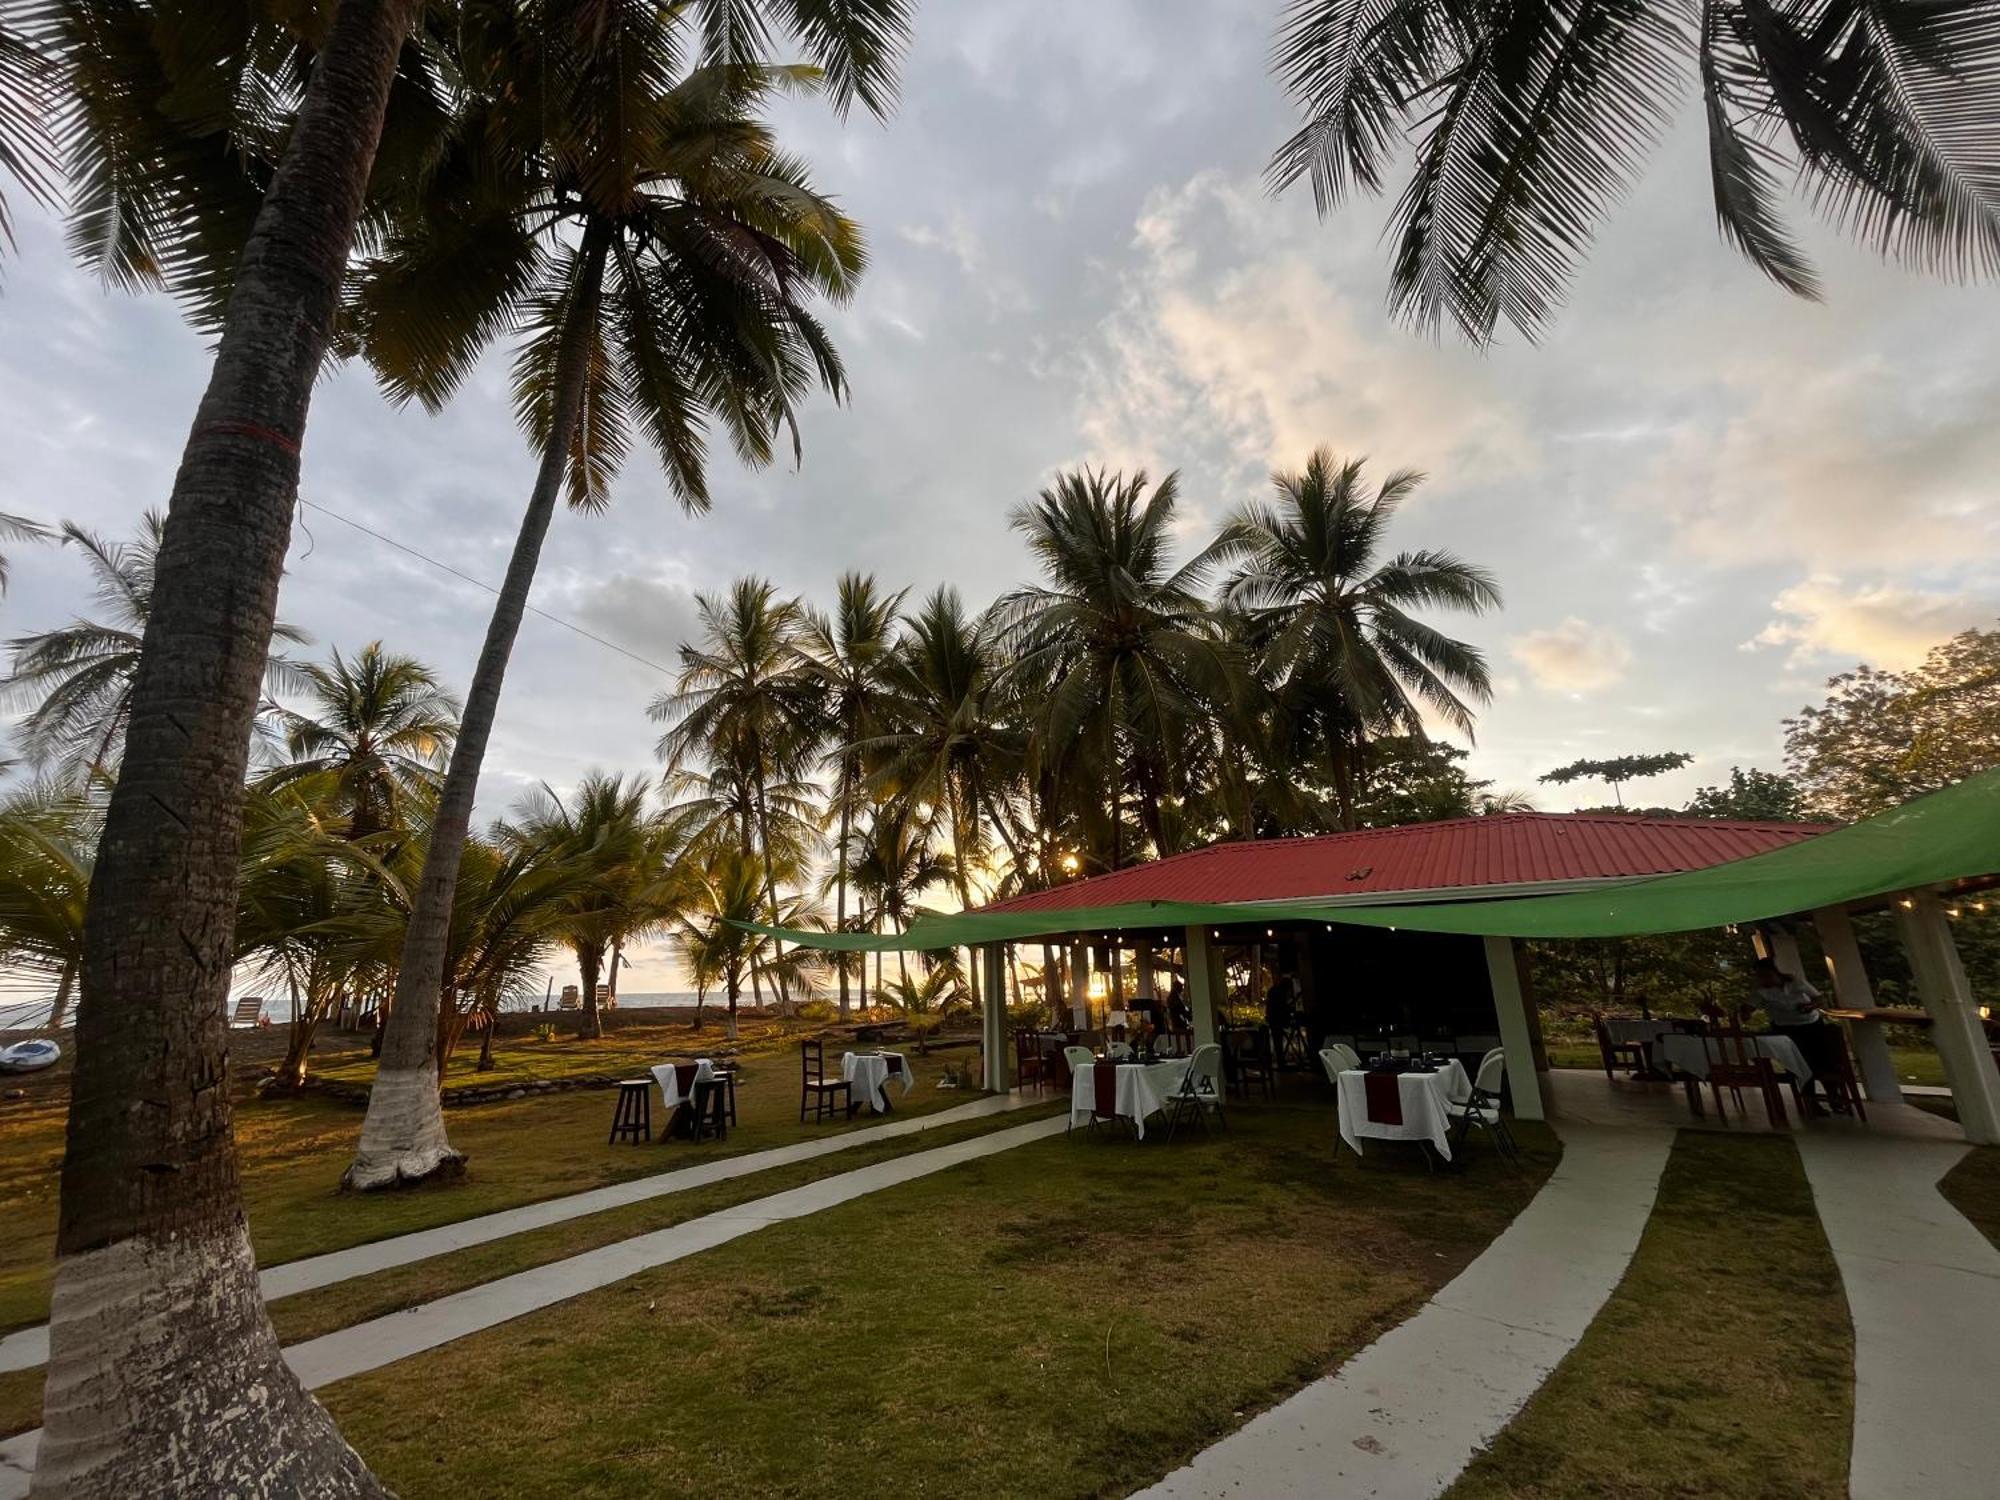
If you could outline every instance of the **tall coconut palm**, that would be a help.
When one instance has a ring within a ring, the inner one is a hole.
[[[1414,471],[1396,471],[1370,494],[1359,459],[1339,464],[1327,449],[1319,449],[1302,472],[1274,474],[1277,504],[1247,504],[1232,515],[1210,552],[1217,561],[1235,564],[1225,586],[1226,605],[1239,619],[1276,703],[1279,742],[1290,747],[1293,762],[1324,770],[1334,785],[1342,826],[1352,826],[1361,744],[1372,733],[1423,735],[1426,707],[1463,733],[1473,730],[1473,705],[1490,697],[1490,679],[1482,652],[1416,618],[1412,611],[1433,606],[1477,614],[1499,606],[1500,592],[1490,573],[1445,551],[1421,550],[1378,559],[1398,507],[1423,479]]]
[[[951,854],[935,850],[915,809],[906,801],[895,801],[877,805],[861,838],[860,854],[853,871],[856,888],[877,922],[885,922],[891,930],[904,930],[928,891],[942,884],[961,886],[958,863]],[[898,976],[907,981],[907,952],[898,950]]]
[[[158,511],[146,511],[136,540],[113,543],[69,521],[60,526],[63,543],[78,548],[93,578],[93,591],[103,618],[76,620],[66,627],[10,640],[10,673],[0,681],[0,702],[29,708],[17,728],[17,743],[35,766],[79,774],[115,769],[131,709],[133,688],[154,595],[156,561],[165,523]],[[308,637],[280,621],[273,626],[274,638],[297,644]],[[267,686],[286,682],[286,664],[280,659],[267,672]]]
[[[154,570],[149,618],[131,685],[124,751],[91,884],[57,1240],[57,1268],[37,1484],[77,1497],[191,1492],[380,1495],[380,1487],[282,1359],[261,1295],[238,1184],[227,1082],[227,1007],[243,787],[297,491],[301,443],[415,0],[343,0],[325,21],[316,12],[317,62],[293,74],[275,173],[251,186],[260,203],[247,235],[228,247],[215,359],[176,473]],[[204,162],[225,172],[242,161],[227,153]],[[108,55],[80,47],[73,56],[97,65]]]
[[[834,746],[828,757],[834,776],[830,815],[836,827],[831,883],[835,897],[835,930],[847,932],[854,821],[865,795],[862,745],[886,727],[892,699],[889,682],[898,616],[906,591],[881,594],[872,575],[847,573],[838,582],[836,606],[830,616],[804,608],[797,646],[808,679],[818,686],[822,699],[819,710]],[[840,1014],[849,1013],[851,954],[830,955],[837,968]]]
[[[1391,300],[1400,314],[1429,329],[1448,318],[1469,338],[1484,343],[1503,319],[1531,337],[1555,311],[1604,214],[1632,185],[1695,81],[1706,121],[1713,210],[1724,239],[1788,292],[1815,298],[1818,278],[1784,221],[1786,179],[1801,178],[1809,200],[1876,249],[1950,276],[2000,272],[2000,12],[1987,0],[1841,0],[1812,4],[1748,0],[1639,0],[1468,5],[1451,0],[1290,0],[1279,39],[1275,67],[1307,119],[1269,168],[1276,188],[1309,176],[1322,215],[1355,189],[1378,193],[1410,131],[1418,135],[1413,174],[1396,207]]]
[[[82,960],[88,889],[103,815],[102,799],[67,784],[41,781],[10,793],[0,803],[0,960],[13,967],[46,975],[54,985],[48,1028],[59,1028],[63,1023]]]
[[[303,776],[332,775],[350,836],[361,841],[386,830],[409,827],[413,807],[433,804],[457,729],[458,706],[429,668],[411,656],[385,652],[380,641],[369,643],[350,661],[335,648],[329,663],[305,663],[293,668],[296,685],[311,702],[310,711],[285,710],[280,717],[288,761],[268,779],[278,786]]]
[[[51,85],[52,66],[45,50],[20,22],[30,19],[24,9],[10,4],[0,11],[0,173],[12,178],[32,200],[48,207],[55,203],[59,153],[55,133],[50,127],[58,95]],[[12,249],[13,241],[9,204],[5,192],[0,192],[0,248]]]
[[[519,803],[512,819],[497,830],[501,843],[542,863],[568,866],[579,878],[555,919],[554,931],[570,946],[577,959],[583,1005],[579,1035],[590,1039],[603,1035],[596,988],[608,954],[614,957],[624,943],[666,919],[676,893],[660,821],[649,814],[645,780],[593,772],[585,777],[567,801],[544,783]]]
[[[1161,804],[1183,793],[1179,747],[1187,726],[1228,707],[1243,691],[1241,664],[1212,627],[1204,587],[1211,563],[1204,553],[1176,567],[1171,558],[1179,478],[1171,473],[1149,494],[1144,472],[1126,476],[1085,469],[1065,474],[1012,517],[1047,581],[1014,590],[996,606],[1019,677],[1047,695],[1036,729],[1045,753],[1056,759],[1079,749],[1098,766],[1111,826],[1110,866],[1123,864],[1122,812],[1127,794],[1136,796],[1139,821],[1158,852],[1168,851]]]
[[[717,850],[690,872],[687,894],[672,922],[675,944],[698,983],[713,982],[723,985],[727,1004],[727,1035],[733,1040],[737,1034],[739,1003],[747,977],[758,968],[773,974],[788,991],[808,984],[820,961],[820,955],[800,948],[785,953],[769,935],[751,930],[743,924],[767,921],[793,929],[812,925],[817,916],[807,899],[795,895],[782,898],[775,914],[769,909],[767,892],[772,883],[755,851],[736,846]]]
[[[885,109],[896,52],[908,26],[904,0],[787,0],[769,7],[729,0],[665,7],[628,0],[541,0],[533,5],[477,4],[451,36],[460,88],[437,160],[389,216],[381,253],[363,266],[355,312],[360,345],[394,397],[443,405],[494,337],[521,328],[513,375],[518,415],[541,461],[472,683],[436,817],[361,1143],[346,1180],[361,1189],[421,1179],[463,1161],[447,1143],[429,1053],[457,851],[466,836],[505,671],[556,501],[600,509],[637,427],[687,509],[707,506],[705,424],[717,424],[745,463],[764,464],[815,384],[843,395],[841,363],[807,304],[848,296],[863,265],[858,229],[808,184],[802,164],[781,152],[756,112],[777,90],[827,88],[835,101]],[[821,68],[773,68],[764,58],[775,33],[793,32]]]

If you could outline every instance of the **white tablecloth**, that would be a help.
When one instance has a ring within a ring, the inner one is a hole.
[[[857,1103],[866,1101],[875,1113],[887,1113],[890,1108],[885,1086],[893,1078],[900,1077],[903,1093],[913,1086],[913,1072],[902,1054],[893,1052],[865,1053],[847,1052],[842,1057],[842,1076],[851,1086],[851,1096]]]
[[[694,1088],[711,1081],[713,1069],[711,1060],[704,1058],[695,1062],[695,1073],[688,1095],[684,1098],[680,1092],[676,1065],[668,1064],[655,1066],[650,1071],[662,1090],[665,1108],[670,1112],[682,1102],[691,1102]]]
[[[1661,1038],[1656,1050],[1660,1060],[1695,1078],[1707,1080],[1711,1057],[1721,1057],[1722,1040],[1674,1033]],[[1789,1036],[1759,1035],[1745,1038],[1756,1053],[1768,1058],[1782,1071],[1790,1073],[1803,1084],[1810,1081],[1812,1075],[1795,1042]]]
[[[1115,1072],[1115,1114],[1133,1121],[1138,1138],[1143,1139],[1146,1118],[1162,1107],[1169,1096],[1179,1088],[1191,1062],[1183,1059],[1150,1063],[1120,1063]],[[1096,1110],[1095,1065],[1074,1071],[1072,1082],[1072,1124],[1087,1123]]]
[[[1676,1022],[1665,1020],[1650,1020],[1628,1017],[1606,1017],[1604,1023],[1606,1034],[1611,1041],[1619,1043],[1635,1042],[1651,1046],[1662,1036],[1676,1033]]]
[[[1339,1074],[1337,1098],[1339,1132],[1344,1142],[1360,1156],[1362,1136],[1388,1140],[1425,1140],[1446,1160],[1450,1160],[1448,1103],[1453,1089],[1464,1081],[1464,1069],[1454,1061],[1449,1068],[1435,1072],[1407,1073],[1398,1076],[1403,1123],[1397,1125],[1375,1122],[1368,1117],[1366,1070],[1349,1070]]]

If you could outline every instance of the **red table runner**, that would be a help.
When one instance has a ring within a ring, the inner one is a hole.
[[[1094,1113],[1105,1118],[1114,1118],[1116,1114],[1116,1080],[1117,1062],[1101,1060],[1094,1063]]]
[[[689,1096],[697,1075],[698,1063],[681,1063],[674,1065],[678,1091],[683,1100]]]
[[[1395,1126],[1404,1124],[1399,1073],[1370,1072],[1364,1075],[1368,1119],[1374,1123]]]

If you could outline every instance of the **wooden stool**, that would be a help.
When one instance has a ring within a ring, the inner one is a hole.
[[[727,1124],[732,1127],[737,1126],[736,1071],[732,1068],[720,1068],[713,1071],[712,1080],[724,1094]]]
[[[619,1093],[608,1144],[615,1144],[622,1139],[636,1143],[651,1140],[650,1107],[650,1094],[652,1083],[650,1079],[626,1079],[618,1082]]]
[[[717,1079],[704,1084],[696,1084],[690,1114],[691,1139],[697,1143],[711,1136],[720,1141],[726,1139],[729,1125],[728,1086],[725,1080]]]

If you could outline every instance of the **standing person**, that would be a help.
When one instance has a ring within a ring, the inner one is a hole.
[[[1754,971],[1759,1005],[1765,1011],[1771,1032],[1792,1039],[1830,1102],[1836,1099],[1835,1093],[1826,1080],[1841,1070],[1840,1038],[1819,1007],[1819,992],[1806,980],[1783,972],[1771,958],[1758,958]],[[1810,1083],[1805,1092],[1808,1103],[1814,1103]]]
[[[1282,1066],[1285,1056],[1285,1041],[1293,1022],[1293,1015],[1296,998],[1296,983],[1290,974],[1281,972],[1266,992],[1264,999],[1264,1019],[1270,1042],[1270,1058],[1273,1069]]]
[[[1184,983],[1179,975],[1174,975],[1170,981],[1167,1002],[1168,1017],[1170,1029],[1177,1034],[1190,1034],[1192,1027],[1192,1011],[1186,998]]]

